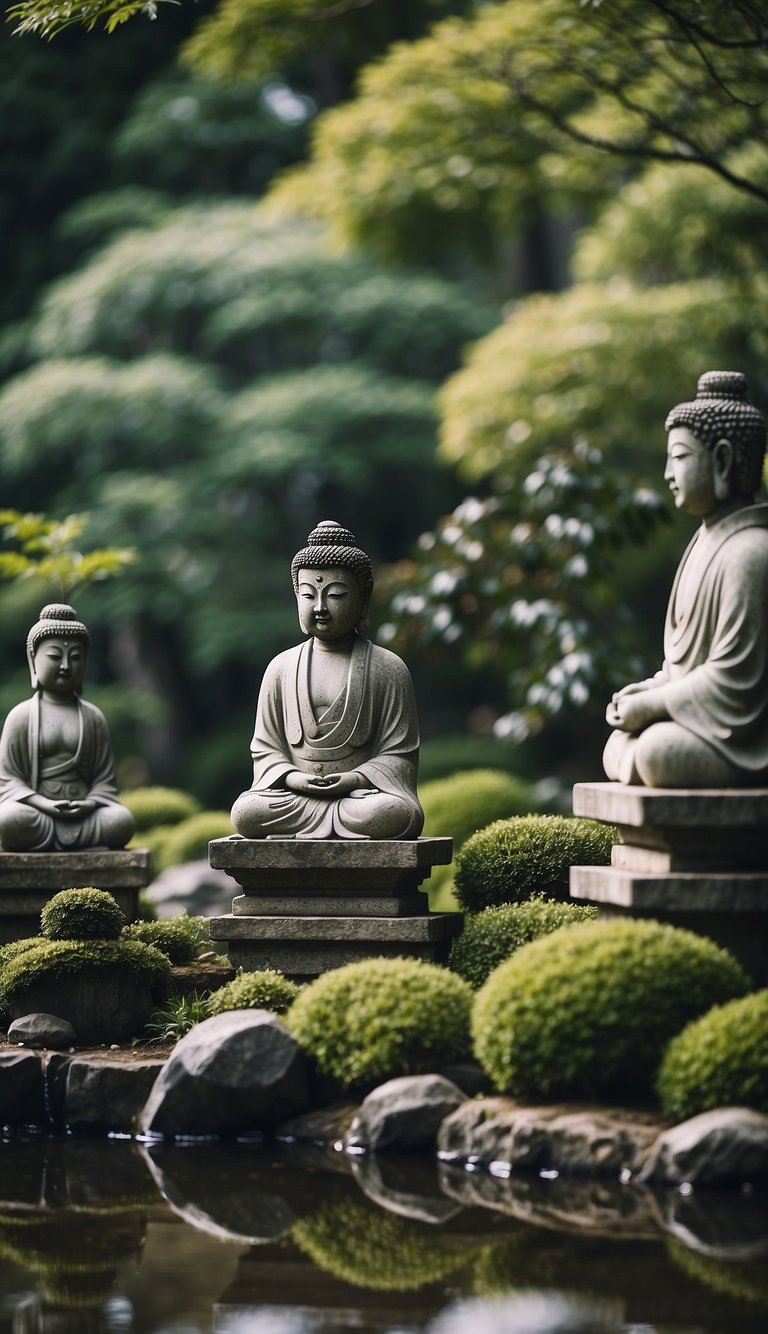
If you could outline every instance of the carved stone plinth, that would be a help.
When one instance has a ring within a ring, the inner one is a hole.
[[[418,889],[434,865],[450,863],[452,852],[451,838],[406,840],[252,840],[236,837],[211,841],[209,848],[210,866],[226,870],[245,891],[233,899],[233,913],[210,920],[211,939],[227,940],[231,964],[249,971],[273,966],[294,977],[310,978],[332,968],[367,957],[404,955],[434,960],[445,957],[452,938],[461,930],[461,914],[430,913],[425,895]]]
[[[585,783],[574,786],[573,813],[619,826],[620,842],[613,846],[611,866],[571,868],[570,897],[598,905],[601,916],[629,915],[655,918],[705,934],[735,954],[759,985],[768,981],[768,789],[655,789],[611,783]]]
[[[83,851],[44,853],[18,853],[0,852],[0,943],[38,935],[40,930],[40,912],[55,893],[65,889],[91,887],[106,890],[114,896],[129,923],[137,918],[139,892],[151,879],[151,853],[143,849],[116,851],[104,849],[91,849]]]

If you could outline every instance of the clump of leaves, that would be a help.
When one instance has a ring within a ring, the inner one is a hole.
[[[164,1041],[176,1042],[209,1016],[208,1001],[207,995],[193,991],[192,993],[169,996],[165,1003],[154,1010],[146,1025],[146,1034]]]
[[[207,918],[200,916],[180,916],[152,921],[141,921],[132,923],[123,929],[123,936],[153,946],[167,956],[171,963],[178,965],[188,963],[195,959],[209,939]]]
[[[62,600],[66,600],[74,588],[117,575],[138,558],[134,548],[105,548],[84,553],[78,549],[80,539],[88,524],[88,515],[74,514],[62,520],[48,520],[41,514],[25,513],[7,509],[0,511],[3,538],[18,545],[18,550],[0,552],[0,576],[11,579],[39,578],[55,586]]]

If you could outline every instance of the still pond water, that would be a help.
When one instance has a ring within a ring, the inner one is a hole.
[[[14,1137],[0,1142],[0,1334],[321,1334],[335,1330],[445,1334],[548,1334],[567,1330],[587,1334],[764,1334],[768,1327],[768,1191],[648,1194],[632,1186],[520,1177],[505,1179],[416,1159],[379,1160],[317,1150],[241,1144],[143,1147],[127,1141]]]

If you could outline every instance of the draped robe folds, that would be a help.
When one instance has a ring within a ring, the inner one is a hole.
[[[742,771],[745,783],[756,783],[768,775],[768,503],[741,508],[709,527],[701,526],[689,545],[678,568],[669,601],[664,634],[664,664],[652,684],[661,686],[670,718],[715,748],[728,761]]]
[[[23,701],[8,714],[0,739],[0,821],[21,817],[37,828],[41,838],[30,850],[57,850],[98,845],[123,846],[131,834],[129,813],[118,801],[110,739],[106,721],[100,710],[80,698],[76,699],[79,738],[76,753],[64,760],[54,763],[40,752],[40,696],[36,694],[29,700]],[[55,800],[91,800],[96,809],[81,820],[56,820],[26,804],[26,800],[37,793]],[[114,837],[117,830],[124,831],[125,837]]]
[[[243,793],[232,813],[235,828],[251,837],[357,838],[362,837],[417,838],[423,825],[423,815],[416,793],[419,734],[411,676],[401,659],[387,650],[358,637],[351,652],[346,684],[335,701],[317,717],[310,696],[310,673],[313,650],[312,639],[277,656],[266,670],[259,696],[252,748],[254,780],[249,793]],[[316,777],[357,771],[372,787],[344,797],[289,792],[284,785],[285,775],[296,770]],[[402,828],[385,836],[377,832],[378,815],[385,805],[391,813],[394,799],[402,819]]]

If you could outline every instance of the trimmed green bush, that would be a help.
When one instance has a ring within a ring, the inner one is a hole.
[[[124,791],[119,794],[119,799],[131,812],[136,823],[137,831],[147,831],[161,825],[174,826],[200,812],[200,803],[194,796],[182,790],[159,786],[149,786]]]
[[[516,904],[506,904],[486,909],[477,914],[467,914],[462,935],[454,939],[450,950],[449,967],[476,989],[482,986],[494,969],[523,945],[543,935],[550,934],[562,927],[597,918],[597,907],[558,902],[535,897],[527,901]]]
[[[662,1107],[669,1116],[681,1120],[721,1106],[746,1106],[768,1114],[768,990],[763,990],[712,1008],[691,1023],[671,1041],[665,1053],[658,1073],[657,1088]]]
[[[521,780],[501,771],[492,769],[474,769],[420,785],[419,796],[425,815],[424,835],[430,837],[452,837],[454,842],[454,856],[470,836],[491,821],[530,811],[534,803],[529,789]],[[452,890],[454,866],[436,866],[426,884],[432,909],[449,910],[457,906]]]
[[[465,1057],[470,1050],[469,1023],[472,992],[464,981],[439,966],[417,960],[400,958],[376,958],[350,964],[322,975],[306,987],[289,1012],[286,1023],[302,1047],[315,1059],[321,1071],[335,1078],[345,1087],[370,1084],[403,1074],[422,1073],[436,1068],[440,1064]]]
[[[125,918],[112,894],[89,886],[88,888],[64,890],[53,896],[41,911],[41,934],[50,941],[67,940],[116,940],[125,925]]]
[[[296,1222],[291,1231],[291,1239],[321,1270],[357,1287],[398,1292],[418,1289],[430,1283],[436,1283],[467,1264],[470,1257],[465,1247],[457,1249],[445,1244],[439,1230],[378,1208],[366,1200],[343,1197],[325,1201],[315,1213]]]
[[[167,957],[172,964],[180,965],[195,960],[201,948],[209,939],[208,919],[201,916],[179,916],[151,921],[135,922],[123,928],[123,938],[138,940],[157,949]]]
[[[264,1009],[279,1014],[285,1014],[299,995],[301,989],[298,984],[284,977],[278,970],[266,969],[252,972],[240,972],[236,978],[212,992],[209,1001],[210,1015],[217,1015],[228,1011],[240,1009]]]
[[[609,865],[612,844],[617,841],[618,833],[614,828],[590,820],[554,815],[529,815],[494,821],[469,838],[456,859],[455,893],[462,908],[472,913],[505,903],[520,902],[537,895],[568,902],[569,869],[573,865]]]
[[[160,869],[198,859],[207,858],[209,840],[231,836],[233,832],[229,811],[203,811],[181,822],[164,837],[161,847],[156,851],[156,858]]]
[[[476,1055],[498,1090],[542,1100],[551,1097],[594,1098],[604,1094],[648,1095],[666,1043],[714,1003],[735,999],[749,991],[749,979],[734,958],[703,936],[652,921],[623,919],[585,923],[530,942],[494,971],[477,996],[472,1017]]]
[[[39,980],[62,978],[84,972],[110,971],[119,965],[126,968],[138,978],[148,980],[152,988],[164,988],[170,980],[170,965],[167,957],[155,949],[138,941],[121,940],[45,940],[27,950],[20,952],[5,965],[0,976],[0,1011],[6,1011],[16,996]]]

